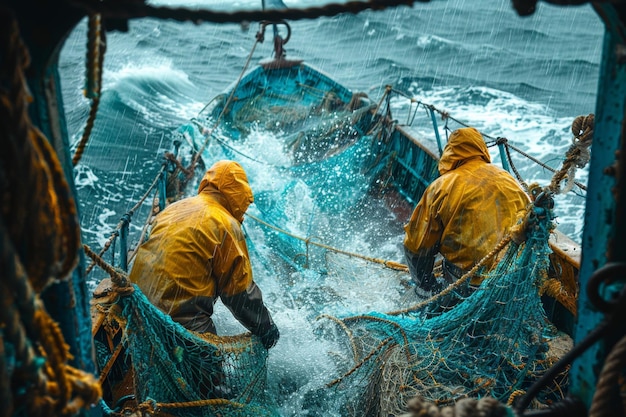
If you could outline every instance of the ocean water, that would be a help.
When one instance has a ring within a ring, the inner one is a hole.
[[[508,1],[451,0],[422,3],[385,10],[291,22],[292,36],[286,47],[288,58],[301,58],[353,90],[365,92],[376,102],[388,85],[437,108],[491,136],[500,136],[556,169],[571,142],[570,125],[576,116],[594,113],[604,26],[590,6],[560,7],[540,3],[534,16],[519,18]],[[102,99],[90,143],[75,173],[84,242],[99,252],[121,218],[144,193],[161,165],[163,152],[171,150],[176,129],[195,116],[212,99],[240,76],[255,42],[256,22],[247,29],[237,24],[196,24],[145,19],[131,21],[128,33],[109,33],[104,64]],[[311,415],[322,406],[310,396],[337,375],[337,367],[327,353],[334,347],[315,337],[317,315],[395,309],[401,302],[397,283],[381,280],[358,280],[353,269],[349,279],[324,274],[322,270],[295,271],[275,256],[275,243],[247,219],[246,224],[255,275],[283,335],[270,355],[268,383],[283,415]],[[279,171],[245,161],[253,189],[259,198],[274,199],[287,215],[289,230],[362,255],[401,262],[402,223],[395,217],[374,207],[364,215],[322,213],[316,206],[316,196],[300,182],[288,183]],[[60,67],[63,96],[71,142],[80,140],[89,109],[89,101],[81,95],[85,80],[86,22],[80,23],[62,48]],[[577,190],[556,198],[557,227],[575,240],[581,241],[585,203],[585,193]],[[284,160],[279,144],[264,132],[255,132],[242,151],[278,165]],[[548,184],[551,173],[519,157],[516,162],[524,180]],[[233,334],[241,330],[228,314],[217,309],[217,327]],[[136,212],[131,223],[131,241],[136,241],[147,216],[146,208]],[[221,9],[254,8],[257,2],[195,2]],[[271,40],[256,46],[250,65],[272,55]],[[416,124],[411,127],[428,141],[433,139],[430,125]],[[409,101],[398,97],[392,104],[401,116],[408,111]],[[284,2],[291,7],[307,7],[315,1]],[[579,171],[576,180],[586,184],[586,170]],[[182,6],[189,2],[159,2],[163,5]],[[227,156],[217,148],[213,151],[216,159]],[[338,411],[330,406],[323,413],[333,416]],[[90,284],[95,285],[101,276],[95,271]],[[288,185],[289,193],[273,194],[273,189],[285,190]],[[355,195],[359,190],[343,190],[346,194]],[[253,205],[250,213],[259,214]]]

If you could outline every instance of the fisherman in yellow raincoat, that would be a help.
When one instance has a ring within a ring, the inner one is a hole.
[[[261,291],[254,281],[247,247],[241,227],[246,210],[253,201],[253,195],[243,168],[235,161],[219,161],[207,170],[201,182],[196,196],[183,199],[170,205],[157,215],[149,239],[139,247],[130,275],[130,280],[138,285],[151,302],[187,329],[198,332],[216,332],[212,317],[215,302],[219,298],[241,324],[259,338],[266,349],[273,347],[279,338],[279,331],[263,301]]]
[[[524,213],[530,200],[512,176],[504,170],[491,164],[491,159],[486,145],[479,131],[471,127],[455,130],[451,135],[438,164],[440,176],[428,186],[405,228],[406,233],[404,241],[405,255],[413,281],[417,284],[416,293],[425,297],[439,292],[467,272],[496,246]],[[460,299],[456,296],[466,297],[480,282],[480,278],[474,276],[468,286],[460,288],[460,293],[439,301],[442,308],[453,306]],[[443,257],[443,282],[436,280],[433,275],[433,267],[437,253]]]

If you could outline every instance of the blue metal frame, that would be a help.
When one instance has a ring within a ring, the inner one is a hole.
[[[605,23],[606,28],[598,88],[592,155],[591,159],[582,247],[582,258],[580,276],[580,292],[578,304],[578,319],[575,331],[575,343],[578,344],[604,320],[605,316],[592,304],[586,289],[594,272],[610,261],[623,261],[626,254],[624,247],[624,233],[618,234],[615,225],[623,214],[616,211],[617,203],[613,191],[617,184],[614,170],[611,168],[616,161],[616,151],[625,146],[623,134],[626,106],[626,55],[624,33],[624,21],[620,19],[619,12],[614,6],[605,4],[596,6],[596,10]],[[594,345],[575,361],[570,371],[571,383],[570,394],[581,399],[589,409],[591,404],[600,372],[610,345],[611,340],[603,340]],[[616,411],[615,415],[621,415],[621,402],[615,402]],[[624,190],[622,185],[619,198],[624,199]],[[609,296],[608,287],[604,295]]]

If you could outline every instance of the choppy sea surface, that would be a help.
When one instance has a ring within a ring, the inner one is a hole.
[[[290,22],[292,33],[286,48],[288,58],[301,58],[354,91],[364,91],[376,102],[388,85],[439,109],[493,137],[506,137],[514,145],[556,169],[571,143],[570,125],[576,116],[594,113],[603,33],[603,24],[590,6],[560,7],[540,3],[534,16],[519,18],[508,0],[493,1],[453,0],[421,3],[389,9]],[[258,24],[197,24],[152,19],[130,20],[128,32],[108,32],[100,108],[86,153],[74,171],[84,242],[100,251],[121,218],[141,198],[161,165],[163,152],[171,150],[174,132],[240,76],[254,44]],[[310,293],[320,283],[319,276],[291,275],[289,287],[275,278],[271,246],[252,230],[249,234],[256,278],[281,330],[281,342],[270,352],[269,385],[284,415],[306,415],[312,412],[306,395],[324,384],[335,371],[326,346],[315,343],[313,317],[324,312],[324,302],[335,312],[396,306],[395,293],[387,286],[368,286],[358,282],[333,281],[326,294]],[[325,240],[364,255],[401,262],[402,225],[388,219],[342,218],[342,227],[324,227]],[[67,40],[61,53],[60,70],[65,111],[72,144],[80,140],[89,111],[89,102],[82,93],[85,82],[86,24],[83,20]],[[555,199],[558,228],[577,241],[581,241],[586,194],[577,189]],[[311,215],[306,189],[282,203],[302,221],[328,223],[329,219]],[[253,191],[269,189],[280,184],[277,172],[250,165],[249,169]],[[261,134],[246,151],[256,154],[264,152],[280,162],[280,146]],[[550,173],[520,159],[520,171],[527,181],[550,182]],[[255,1],[231,2],[196,2],[193,6],[214,7],[221,10],[258,7]],[[270,37],[252,53],[251,66],[272,54]],[[231,333],[239,330],[227,313],[218,312],[218,324]],[[139,235],[147,213],[142,211],[131,221],[131,232]],[[289,8],[315,5],[315,1],[284,1]],[[413,126],[420,135],[432,135],[430,126]],[[576,180],[586,184],[586,170],[578,171]],[[158,4],[180,7],[190,3],[175,1]],[[397,99],[393,105],[399,109],[410,104]]]

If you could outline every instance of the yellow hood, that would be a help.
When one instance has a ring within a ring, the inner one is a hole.
[[[211,194],[215,197],[217,194],[221,195],[220,201],[224,206],[239,222],[243,221],[244,214],[250,205],[254,200],[252,191],[249,185],[245,171],[237,162],[225,160],[220,160],[208,169],[200,183],[198,190],[198,194],[204,193]]]
[[[456,168],[464,162],[470,159],[480,158],[489,164],[491,161],[490,154],[480,132],[474,128],[469,127],[455,130],[450,136],[447,144],[439,161],[438,168],[441,175]]]

